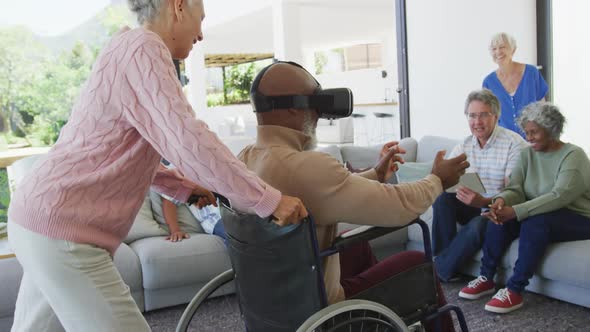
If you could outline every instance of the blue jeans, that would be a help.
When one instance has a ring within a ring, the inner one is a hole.
[[[435,263],[436,270],[439,277],[442,281],[448,281],[455,273],[458,268],[478,251],[482,246],[487,223],[487,219],[480,216],[481,209],[468,206],[456,199],[456,195],[445,192],[438,197],[433,206],[433,214],[432,235],[433,251],[436,256]],[[463,226],[457,234],[457,222]]]
[[[227,239],[227,236],[224,227],[223,223],[220,219],[215,225],[213,231],[213,235],[216,235],[224,239],[224,243]]]
[[[522,293],[536,270],[549,244],[555,242],[576,241],[590,239],[590,218],[585,217],[566,209],[561,209],[551,212],[530,217],[521,221],[512,220],[500,225],[489,222],[486,231],[480,274],[493,281],[497,266],[505,251],[513,240],[520,237],[517,260],[511,277],[508,281],[507,286],[511,291]]]

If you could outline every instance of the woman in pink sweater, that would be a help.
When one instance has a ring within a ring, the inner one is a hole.
[[[299,199],[282,195],[247,169],[203,122],[198,120],[182,92],[172,60],[186,58],[195,43],[202,39],[201,22],[204,17],[203,0],[128,0],[131,10],[137,13],[141,28],[125,29],[111,40],[98,57],[89,78],[73,108],[71,116],[58,141],[45,158],[36,165],[30,175],[15,192],[9,210],[9,240],[24,270],[16,307],[13,331],[32,331],[51,330],[61,324],[67,331],[148,331],[149,327],[137,307],[112,261],[112,257],[129,230],[151,182],[162,192],[184,202],[192,191],[172,172],[157,172],[161,156],[175,164],[188,179],[207,188],[195,194],[209,195],[210,189],[229,197],[235,207],[264,217],[274,215],[279,224],[296,222],[308,214]]]

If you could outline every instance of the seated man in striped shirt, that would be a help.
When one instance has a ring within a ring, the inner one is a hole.
[[[472,91],[467,98],[464,111],[468,122],[471,133],[463,142],[454,148],[450,157],[465,153],[471,166],[467,171],[478,173],[487,192],[482,195],[465,187],[458,187],[456,194],[444,192],[438,197],[433,206],[432,239],[436,270],[441,281],[446,282],[453,280],[457,270],[464,262],[475,254],[482,246],[487,222],[487,218],[481,216],[482,209],[486,209],[491,203],[491,198],[498,193],[507,184],[510,173],[515,165],[521,149],[527,146],[526,141],[519,135],[497,125],[501,112],[499,101],[489,89]],[[463,226],[457,235],[457,222]]]

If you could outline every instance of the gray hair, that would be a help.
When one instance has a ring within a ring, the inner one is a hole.
[[[491,52],[493,47],[497,46],[504,43],[508,45],[513,52],[515,50],[517,46],[515,38],[508,34],[504,32],[500,32],[502,33],[495,34],[492,38],[490,42],[489,48]]]
[[[564,117],[557,106],[549,102],[539,101],[528,105],[524,108],[521,114],[516,121],[519,126],[523,131],[528,122],[533,122],[545,129],[550,136],[554,139],[559,139],[563,131],[563,128],[566,121]]]
[[[483,103],[491,108],[494,115],[495,115],[499,118],[501,114],[501,109],[499,101],[490,89],[482,88],[484,89],[472,91],[468,96],[465,103],[464,113],[467,115],[469,105],[474,101],[479,101]]]
[[[142,25],[147,22],[152,22],[158,15],[161,9],[162,4],[167,2],[164,0],[127,0],[128,5],[131,11],[137,15],[137,20],[140,25]],[[195,4],[200,4],[201,0],[187,0],[186,2],[189,7]]]

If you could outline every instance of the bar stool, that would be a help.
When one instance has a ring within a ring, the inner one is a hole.
[[[381,144],[394,139],[395,131],[394,133],[393,115],[392,113],[374,112],[373,113],[377,120],[376,135],[372,138],[374,138],[373,144]]]
[[[369,144],[367,129],[366,122],[366,114],[354,113],[351,116],[353,120],[354,136],[353,141],[355,146],[368,146]]]

